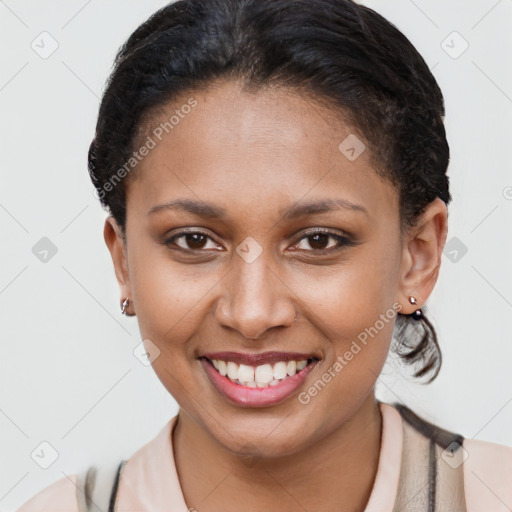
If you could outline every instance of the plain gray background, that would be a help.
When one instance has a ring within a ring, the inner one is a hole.
[[[105,214],[94,196],[86,165],[88,146],[93,136],[99,99],[118,47],[145,18],[167,2],[161,1],[84,0],[31,2],[0,0],[0,125],[1,155],[0,219],[3,244],[0,275],[1,342],[0,347],[0,511],[11,511],[48,484],[79,471],[91,464],[128,456],[151,439],[178,410],[150,367],[143,366],[132,352],[141,343],[136,318],[125,318],[119,312],[119,291],[102,232]],[[427,305],[442,346],[444,365],[439,378],[429,386],[411,383],[391,359],[378,383],[378,397],[386,401],[401,401],[427,419],[471,438],[512,445],[512,382],[509,375],[512,357],[512,236],[511,112],[512,108],[511,33],[512,1],[378,0],[362,2],[380,12],[406,34],[426,60],[440,84],[446,100],[446,125],[451,152],[449,172],[453,201],[449,207],[449,233],[438,284]],[[42,469],[30,456],[47,441],[59,455],[49,469]],[[54,248],[44,263],[35,254],[45,236]]]

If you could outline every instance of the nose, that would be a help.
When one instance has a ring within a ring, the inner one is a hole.
[[[282,327],[292,325],[295,319],[295,309],[292,298],[294,294],[275,270],[270,267],[271,262],[261,254],[255,261],[249,263],[240,258],[234,263],[234,267],[225,280],[221,295],[216,306],[215,315],[220,325],[237,330],[246,339],[258,339],[268,330],[274,327]]]

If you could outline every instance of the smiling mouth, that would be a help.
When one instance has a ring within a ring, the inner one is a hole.
[[[312,364],[318,361],[318,358],[313,358],[283,361],[277,361],[272,364],[268,363],[259,365],[247,365],[220,359],[212,359],[204,356],[199,359],[203,359],[209,364],[221,375],[227,378],[233,383],[242,387],[257,388],[266,388],[277,385],[286,380],[299,374]]]

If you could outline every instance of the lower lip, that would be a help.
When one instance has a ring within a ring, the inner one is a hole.
[[[275,405],[285,400],[293,394],[304,381],[309,373],[315,365],[317,361],[313,361],[299,372],[293,376],[289,376],[284,379],[278,384],[261,388],[257,387],[253,388],[234,383],[227,377],[220,374],[206,358],[201,358],[201,362],[209,378],[216,388],[222,395],[238,405],[245,407],[262,407]]]

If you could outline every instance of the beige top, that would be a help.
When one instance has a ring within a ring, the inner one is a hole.
[[[172,440],[172,433],[178,417],[177,414],[163,427],[156,437],[140,448],[129,458],[121,474],[115,508],[117,512],[185,512],[189,510],[183,496],[175,464]],[[467,512],[510,512],[512,508],[512,448],[483,441],[464,439],[463,446],[468,455],[462,466],[466,507]],[[377,472],[372,491],[364,512],[392,512],[399,504],[404,495],[397,497],[401,470],[404,461],[402,451],[404,435],[408,427],[397,410],[389,404],[381,403],[382,423],[381,448]],[[84,492],[77,489],[78,474],[64,477],[45,488],[20,507],[17,512],[79,512],[77,493]]]

